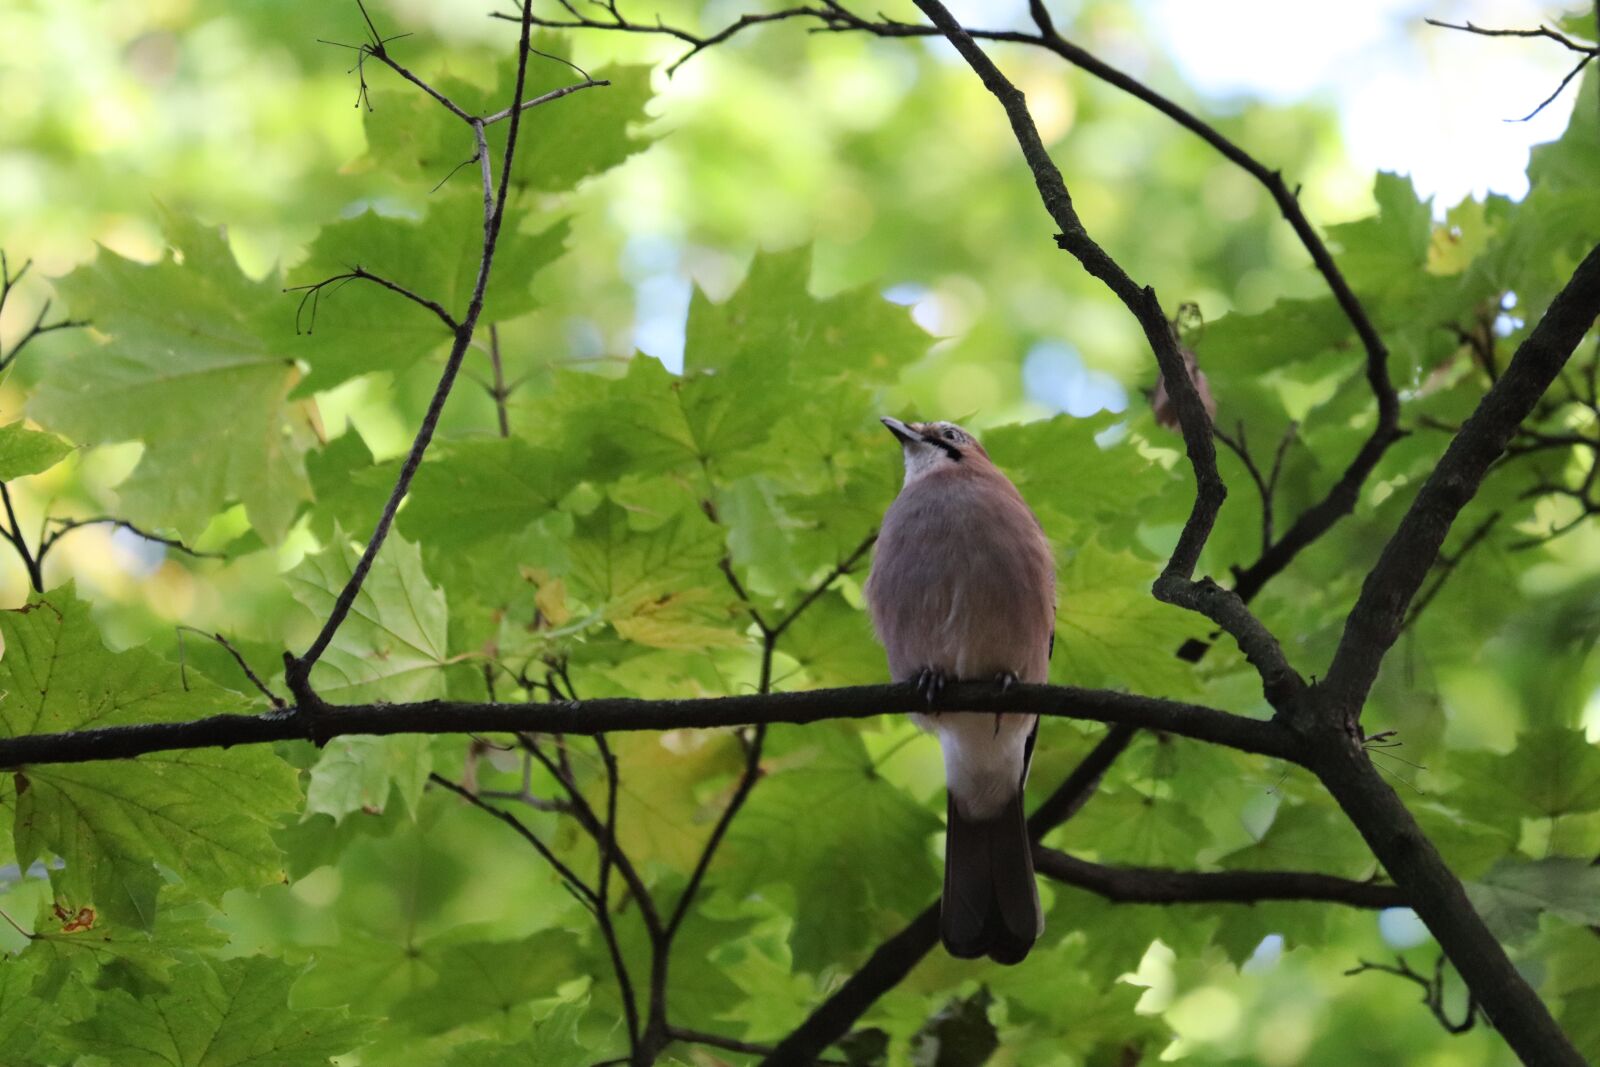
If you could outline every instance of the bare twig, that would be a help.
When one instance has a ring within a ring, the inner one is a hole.
[[[299,292],[303,294],[296,313],[296,332],[301,333],[301,318],[308,302],[310,303],[310,321],[303,333],[310,334],[314,332],[317,314],[322,292],[325,288],[352,280],[364,280],[372,282],[400,295],[434,314],[453,333],[461,328],[452,315],[438,302],[420,295],[407,288],[364,269],[357,263],[349,271],[309,284],[284,288],[284,292]]]
[[[39,554],[41,559],[63,536],[75,530],[97,525],[107,525],[130,532],[146,540],[160,544],[194,558],[209,559],[226,559],[225,553],[203,551],[192,548],[181,540],[152,533],[126,520],[110,516],[96,516],[90,518],[78,519],[50,518],[47,523],[57,528],[41,540]]]
[[[1536,106],[1527,114],[1519,118],[1505,119],[1506,122],[1524,123],[1533,119],[1558,98],[1568,85],[1579,75],[1595,57],[1591,54],[1583,57],[1574,65],[1560,81],[1552,93]]]
[[[493,376],[493,385],[488,391],[495,405],[499,437],[506,438],[510,436],[510,430],[507,403],[509,396],[504,377],[497,324],[491,323],[489,327],[490,346],[489,351]]]
[[[1543,26],[1530,29],[1495,29],[1480,27],[1469,21],[1459,24],[1436,19],[1430,17],[1423,20],[1428,24],[1436,27],[1461,31],[1483,36],[1494,37],[1544,38],[1556,41],[1571,51],[1593,57],[1600,53],[1600,46],[1583,44],[1551,28]]]
[[[87,321],[67,319],[48,324],[44,323],[51,306],[51,300],[45,300],[31,325],[14,344],[9,352],[0,351],[0,371],[4,370],[14,362],[29,343],[40,336],[57,330],[87,327]],[[11,273],[4,252],[0,250],[0,313],[2,313],[14,287],[26,274],[32,264],[31,260],[25,261],[15,274]]]
[[[256,690],[264,696],[274,708],[281,711],[287,707],[286,702],[269,688],[252,668],[233,644],[221,632],[210,632],[191,626],[181,624],[176,627],[179,634],[181,648],[182,632],[197,633],[214,641],[227,651]]]
[[[1581,43],[1554,29],[1544,26],[1528,29],[1491,29],[1477,26],[1470,22],[1458,24],[1426,17],[1425,22],[1433,26],[1489,37],[1543,38],[1555,41],[1581,57],[1563,78],[1553,92],[1526,115],[1520,118],[1503,120],[1509,122],[1527,122],[1536,116],[1561,95],[1565,89],[1600,53],[1600,46]]]
[[[430,772],[429,781],[456,794],[474,806],[492,815],[513,829],[532,846],[569,888],[593,911],[599,909],[599,899],[597,893],[563,862],[553,852],[536,834],[512,814],[489,803],[457,783],[436,773]]]
[[[516,109],[523,111],[557,100],[576,92],[590,88],[608,86],[612,83],[608,80],[591,78],[582,82],[558,88],[547,92],[538,97],[523,101]],[[508,107],[477,120],[483,126],[493,125],[510,117],[512,109]]]
[[[1347,977],[1369,972],[1377,972],[1391,974],[1418,985],[1423,991],[1423,1003],[1449,1033],[1459,1035],[1472,1029],[1482,1010],[1469,988],[1467,995],[1464,1017],[1459,1021],[1451,1021],[1443,1003],[1445,955],[1441,953],[1436,961],[1433,974],[1430,978],[1414,970],[1403,956],[1397,955],[1395,966],[1359,960],[1357,966],[1344,972]]]

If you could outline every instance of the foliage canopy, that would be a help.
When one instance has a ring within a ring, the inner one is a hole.
[[[1195,498],[1181,442],[1138,398],[1156,379],[1137,325],[1056,249],[1000,112],[943,46],[779,26],[713,48],[668,80],[657,41],[595,31],[537,33],[522,96],[603,81],[524,112],[492,274],[458,385],[388,537],[308,681],[329,704],[692,698],[880,684],[886,671],[860,606],[871,536],[900,476],[881,412],[969,419],[1037,512],[1058,552],[1060,603],[1052,681],[1273,716],[1257,671],[1209,619],[1151,596]],[[588,1064],[639,1061],[640,1028],[660,1017],[656,1063],[755,1063],[936,900],[942,781],[936,748],[898,715],[794,725],[588,737],[440,732],[165,751],[130,760],[26,764],[1,775],[0,1062],[22,1065]],[[380,61],[392,56],[474,117],[512,103],[515,24],[466,33],[372,9],[411,36],[366,48],[348,81],[312,38],[361,39],[360,13],[308,5],[291,19],[200,4],[204,14],[159,30],[176,92],[207,45],[245,35],[292,69],[312,125],[361,78],[359,130],[293,149],[306,168],[281,205],[240,178],[232,198],[172,179],[152,228],[12,288],[0,441],[14,610],[0,612],[3,737],[290,712],[283,653],[305,649],[350,585],[458,331],[395,286],[465,321],[477,282],[485,211],[472,128]],[[927,955],[858,1006],[835,1062],[940,1065],[1237,1064],[1512,1063],[1474,1007],[1414,915],[1306,894],[1118,899],[1078,869],[1334,875],[1334,898],[1384,871],[1315,775],[1296,764],[1148,730],[1131,737],[1080,812],[1043,837],[1065,860],[1045,882],[1046,941],[1014,971]],[[1404,747],[1372,751],[1491,927],[1586,1056],[1600,1060],[1600,752],[1593,743],[1600,535],[1589,522],[1600,450],[1599,355],[1590,336],[1457,523],[1369,697],[1361,723]],[[1227,499],[1199,572],[1240,575],[1324,498],[1374,431],[1374,402],[1351,323],[1263,195],[1184,131],[1044,53],[996,44],[991,51],[1065,120],[1043,131],[1088,225],[1134,276],[1204,313],[1182,327],[1216,397]],[[1250,604],[1307,673],[1330,663],[1365,577],[1445,448],[1600,236],[1600,79],[1589,71],[1567,136],[1534,152],[1531,194],[1435,208],[1397,175],[1377,175],[1368,217],[1323,228],[1340,271],[1386,345],[1404,429],[1355,488],[1352,512],[1273,572]],[[1323,165],[1324,116],[1251,109],[1215,127],[1287,171]],[[1108,733],[1104,725],[1054,717],[1044,722],[1029,797],[1049,797]],[[1124,410],[1063,412],[1102,378],[1134,393]],[[23,336],[47,295],[89,327]],[[263,153],[277,100],[244,110]],[[483,126],[489,161],[501,165],[511,123]],[[679,315],[682,350],[641,328]],[[1085,39],[1118,16],[1090,5]],[[125,190],[91,193],[111,213]]]

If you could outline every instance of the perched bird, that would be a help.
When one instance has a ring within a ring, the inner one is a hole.
[[[902,445],[905,470],[903,486],[884,517],[865,593],[877,635],[885,647],[893,680],[915,683],[931,703],[947,680],[1046,682],[1055,620],[1055,578],[1052,551],[1039,523],[1012,484],[970,434],[949,422],[907,424],[887,417],[881,420]],[[948,828],[940,934],[953,956],[1016,963],[1026,956],[1043,928],[1023,805],[1023,790],[1037,730],[1037,715],[942,711],[912,716],[919,726],[939,736],[946,768]]]

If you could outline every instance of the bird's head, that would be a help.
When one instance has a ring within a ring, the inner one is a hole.
[[[971,434],[955,424],[943,421],[908,423],[889,417],[881,417],[882,424],[901,442],[908,484],[930,473],[968,463],[988,463],[987,453]]]

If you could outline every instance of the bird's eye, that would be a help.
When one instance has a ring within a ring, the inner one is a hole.
[[[945,430],[943,435],[946,440],[953,442],[957,441],[959,437],[958,433],[952,429]]]

